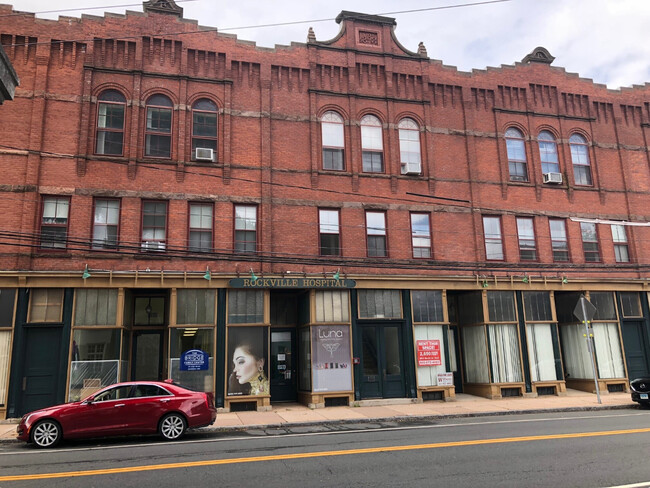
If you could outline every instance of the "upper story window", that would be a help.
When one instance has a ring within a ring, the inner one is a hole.
[[[213,205],[209,203],[190,203],[189,208],[189,250],[195,252],[210,252],[212,249],[213,235]]]
[[[165,251],[166,245],[167,206],[167,202],[161,201],[144,201],[142,209],[142,236],[141,249],[144,251]]]
[[[324,256],[328,255],[337,256],[341,255],[340,236],[339,211],[335,210],[319,209],[319,243],[320,255]]]
[[[116,248],[118,244],[119,216],[120,216],[120,201],[113,199],[95,199],[94,204],[93,236],[92,249],[105,249]]]
[[[421,159],[420,132],[418,124],[413,120],[409,118],[405,118],[400,121],[398,125],[400,152],[401,174],[421,174]]]
[[[362,158],[363,172],[384,173],[383,154],[382,129],[381,121],[376,117],[372,115],[366,115],[360,120],[361,130]]]
[[[428,213],[417,213],[413,212],[411,215],[411,228],[413,257],[416,258],[431,258],[431,242],[430,217]]]
[[[569,253],[565,219],[550,219],[549,221],[550,233],[553,257],[553,262],[569,262]]]
[[[580,222],[584,256],[586,262],[600,262],[600,256],[598,243],[596,223]]]
[[[146,119],[145,146],[145,156],[164,158],[171,158],[172,128],[172,116],[173,106],[172,102],[167,96],[160,94],[152,95],[147,101],[146,106],[147,121]]]
[[[41,236],[40,247],[46,249],[65,249],[67,245],[67,241],[69,218],[70,197],[44,197],[43,202],[41,226]]]
[[[520,130],[514,128],[508,128],[505,133],[506,145],[509,168],[510,181],[520,181],[527,182],[528,180],[527,164],[524,137]]]
[[[192,109],[192,160],[209,161],[215,161],[217,149],[217,105],[212,101],[208,99],[200,99],[193,104]]]
[[[236,251],[243,252],[257,252],[257,207],[253,205],[235,205],[235,224],[234,247]]]
[[[321,118],[322,141],[323,159],[323,169],[330,170],[344,170],[344,124],[343,119],[338,113],[331,111],[327,111]]]
[[[106,90],[99,95],[98,100],[98,109],[96,139],[96,154],[105,155],[115,155],[119,156],[123,155],[124,131],[126,100],[124,96],[116,90]]]
[[[369,257],[387,257],[386,221],[386,215],[384,212],[368,211],[366,213],[367,250]]]
[[[585,138],[579,134],[572,134],[569,139],[574,175],[576,185],[583,185],[588,186],[592,185],[592,177],[591,173],[587,142]]]
[[[538,139],[542,171],[543,174],[552,173],[559,173],[560,169],[558,159],[557,146],[555,138],[549,131],[543,131],[539,134]]]
[[[525,261],[533,261],[537,260],[536,244],[533,218],[522,218],[516,218],[520,256],[520,260]]]
[[[626,230],[624,225],[613,224],[611,227],[613,241],[614,245],[615,257],[616,262],[621,263],[625,263],[630,262],[630,258],[627,235],[626,234]]]
[[[486,254],[486,258],[489,260],[504,260],[503,243],[501,227],[501,217],[483,216],[483,222]]]

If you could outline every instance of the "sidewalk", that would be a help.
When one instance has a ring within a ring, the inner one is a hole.
[[[332,407],[313,409],[298,404],[274,405],[271,411],[263,412],[250,411],[242,412],[218,413],[215,425],[201,430],[216,432],[220,431],[269,426],[345,423],[408,418],[429,418],[460,417],[488,415],[503,415],[521,413],[535,413],[557,411],[604,410],[610,409],[637,408],[637,404],[631,401],[629,393],[606,393],[601,395],[602,404],[598,404],[597,395],[575,390],[568,390],[566,397],[544,396],[533,398],[507,398],[495,400],[464,394],[456,394],[457,400],[452,402],[432,401],[421,403],[412,403],[410,399],[380,400],[371,400],[359,402],[360,406]],[[17,418],[9,420],[0,420],[0,442],[15,440]]]

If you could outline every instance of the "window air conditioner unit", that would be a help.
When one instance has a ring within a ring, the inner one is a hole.
[[[562,174],[560,173],[553,172],[549,173],[544,173],[543,176],[543,183],[561,184],[563,181]]]
[[[420,163],[401,163],[401,174],[413,175],[417,175],[421,174],[421,172]]]
[[[142,248],[143,250],[152,251],[164,251],[165,249],[165,244],[164,242],[152,241],[146,241],[142,242]]]
[[[205,161],[214,161],[214,153],[213,149],[209,148],[196,148],[195,151],[195,158],[196,160]]]

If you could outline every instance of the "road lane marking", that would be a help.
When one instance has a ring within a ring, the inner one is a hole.
[[[650,428],[635,429],[546,435],[482,439],[399,446],[378,447],[358,449],[301,453],[211,460],[138,466],[91,470],[19,475],[0,476],[0,481],[20,481],[92,476],[172,469],[214,466],[221,465],[257,462],[301,459],[362,454],[380,453],[466,446],[498,444],[563,439],[583,438],[646,433],[650,433]]]
[[[641,412],[630,414],[587,415],[577,416],[555,417],[547,417],[535,419],[513,419],[492,421],[460,422],[444,424],[370,428],[364,429],[339,430],[320,432],[290,433],[264,435],[228,436],[206,439],[191,440],[187,439],[183,440],[181,444],[201,444],[238,441],[255,441],[278,438],[327,436],[332,435],[373,433],[395,431],[454,428],[479,425],[484,426],[518,423],[535,423],[549,421],[567,421],[644,416],[649,416],[650,412]],[[177,445],[180,441],[163,442],[159,441],[144,443],[121,443],[117,445],[108,445],[92,447],[58,448],[55,452],[60,453],[102,450],[144,448],[167,446],[173,444]],[[45,455],[53,451],[47,450],[31,450],[23,448],[15,451],[0,452],[0,457],[4,456],[19,455],[23,456],[32,455]],[[257,426],[241,426],[242,430],[256,430],[265,429],[274,430],[283,429],[288,430],[292,429],[292,424],[284,424],[279,427]],[[193,433],[197,434],[206,434],[200,430]],[[220,432],[214,432],[210,435],[218,435]],[[417,417],[411,417],[412,420],[417,420]]]

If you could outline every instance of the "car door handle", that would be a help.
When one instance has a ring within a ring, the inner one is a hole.
[[[167,399],[160,399],[159,402],[163,403],[167,403],[171,400]]]
[[[114,405],[114,408],[122,407],[126,405],[124,404],[118,404]]]

